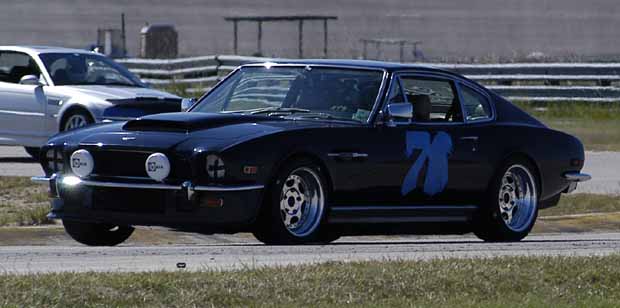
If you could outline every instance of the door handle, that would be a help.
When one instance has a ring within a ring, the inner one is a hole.
[[[369,154],[364,153],[350,152],[339,152],[337,153],[327,153],[328,157],[332,157],[337,159],[346,160],[360,159],[367,158]]]
[[[479,137],[477,136],[465,136],[460,138],[461,141],[470,141],[472,144],[471,150],[472,152],[476,152],[477,150],[477,146]]]
[[[479,138],[478,136],[463,136],[465,137],[461,137],[460,140],[464,141],[468,141],[477,142]]]

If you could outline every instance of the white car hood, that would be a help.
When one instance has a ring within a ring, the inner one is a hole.
[[[162,99],[181,99],[178,96],[158,90],[146,88],[134,87],[111,86],[95,85],[84,85],[82,86],[57,86],[51,87],[50,91],[64,96],[77,97],[89,97],[93,101],[105,101],[111,99],[115,100],[122,99],[147,98]]]

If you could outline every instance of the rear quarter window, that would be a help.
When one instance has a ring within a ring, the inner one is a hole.
[[[487,98],[476,90],[474,90],[467,86],[461,84],[461,96],[462,96],[465,115],[467,121],[478,121],[490,119],[492,117],[490,104]]]

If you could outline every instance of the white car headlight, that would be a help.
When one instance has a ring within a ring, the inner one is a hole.
[[[146,159],[145,166],[146,171],[149,177],[155,180],[160,182],[167,178],[170,172],[171,167],[168,159],[166,155],[162,153],[153,153]]]
[[[81,149],[73,152],[70,158],[71,169],[75,175],[81,178],[85,178],[89,176],[92,172],[94,168],[94,160],[91,154],[87,150]]]

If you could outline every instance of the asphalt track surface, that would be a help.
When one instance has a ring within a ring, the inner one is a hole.
[[[578,185],[577,193],[585,193],[608,194],[620,195],[620,152],[586,152],[586,160],[583,172],[588,173],[592,176],[592,180]],[[12,147],[0,146],[0,176],[29,176],[27,177],[42,175],[43,172],[39,164],[29,157],[22,147]]]
[[[520,242],[512,243],[485,243],[470,236],[398,237],[346,237],[329,245],[289,246],[266,246],[250,239],[244,239],[237,242],[225,242],[186,246],[132,246],[102,247],[70,246],[10,246],[0,247],[0,273],[12,274],[63,272],[112,271],[118,272],[171,271],[227,270],[273,266],[308,264],[332,261],[401,260],[423,260],[443,258],[485,258],[505,256],[587,256],[616,254],[620,252],[620,233],[582,233],[578,234],[533,235]],[[187,268],[177,269],[177,263],[185,263]]]

